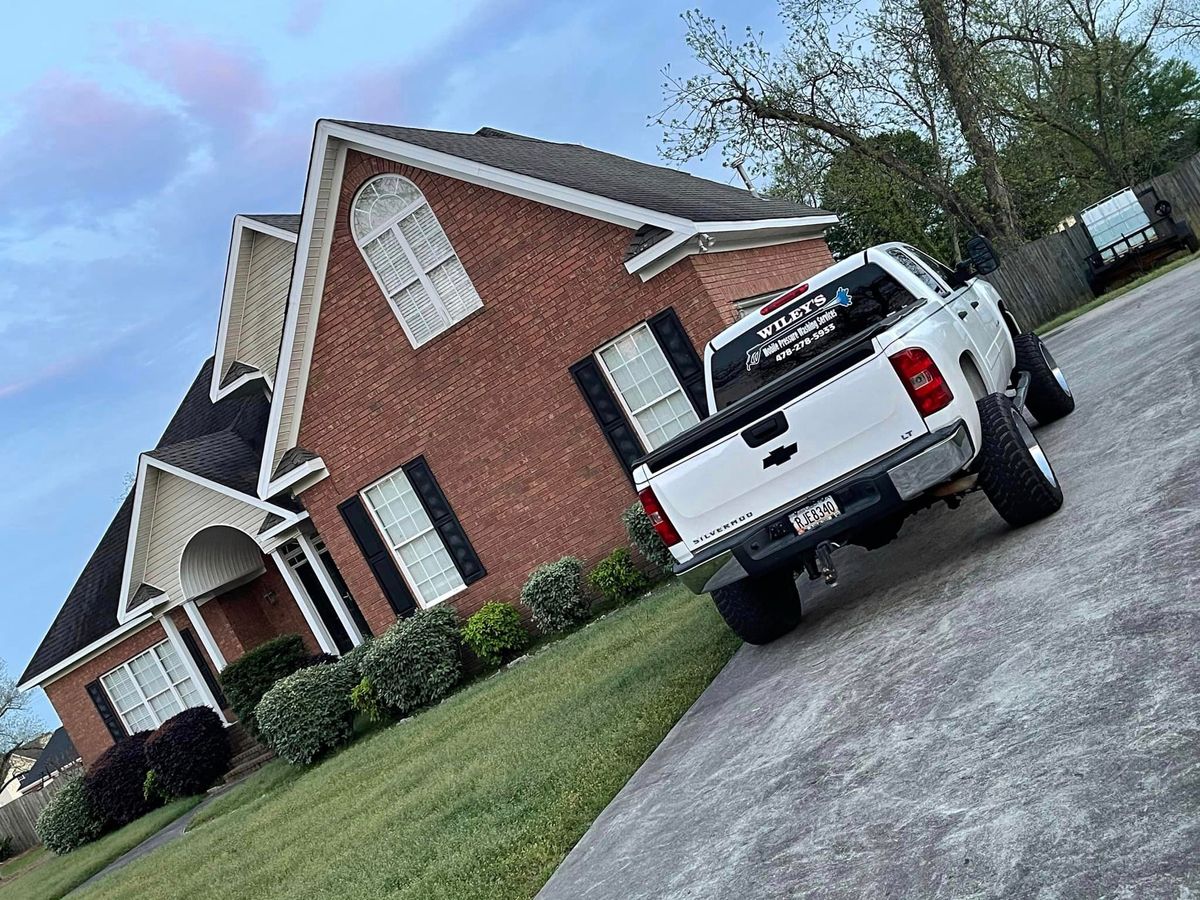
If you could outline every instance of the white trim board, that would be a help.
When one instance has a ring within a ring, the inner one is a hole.
[[[835,215],[699,223],[458,157],[321,118],[316,125],[301,214],[301,224],[287,304],[287,310],[258,486],[259,496],[270,497],[281,489],[271,480],[279,446],[293,447],[299,430],[316,326],[318,321],[333,227],[332,214],[325,221],[315,268],[310,264],[315,212],[319,202],[321,174],[331,151],[337,153],[330,189],[329,207],[335,210],[340,196],[347,148],[636,230],[646,224],[674,233],[625,264],[627,271],[647,279],[664,270],[670,263],[662,264],[663,257],[686,246],[690,239],[701,234],[728,235],[787,230],[811,234],[839,221]],[[295,398],[290,397],[288,388],[299,327],[300,303],[311,267],[313,279],[310,308],[305,311],[306,328],[296,375]],[[287,435],[281,435],[283,412],[290,402],[293,406]],[[642,275],[642,268],[658,262],[656,269]]]
[[[44,686],[56,680],[127,637],[157,620],[148,613],[144,613],[117,627],[112,631],[82,648],[63,660],[39,674],[18,685],[19,690],[24,691],[35,687]]]

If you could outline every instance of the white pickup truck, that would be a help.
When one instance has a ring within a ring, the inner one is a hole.
[[[704,355],[710,416],[640,460],[633,474],[642,504],[676,561],[675,571],[695,593],[710,593],[729,626],[746,642],[764,644],[793,629],[801,619],[796,573],[836,583],[833,551],[850,542],[872,550],[894,539],[905,516],[941,501],[955,508],[966,493],[980,488],[1004,520],[1017,527],[1050,515],[1062,505],[1062,489],[1022,410],[1044,424],[1072,412],[1075,400],[1059,367],[1036,334],[1022,333],[993,286],[981,278],[1000,264],[988,241],[978,236],[968,243],[971,261],[951,269],[904,243],[883,244],[846,259],[777,297],[710,340]]]

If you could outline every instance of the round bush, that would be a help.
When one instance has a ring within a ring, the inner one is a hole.
[[[231,757],[231,746],[224,723],[215,711],[205,705],[184,710],[165,722],[146,742],[145,749],[147,764],[155,776],[155,788],[169,799],[201,794],[208,790],[228,769]]]
[[[362,661],[369,650],[370,646],[374,639],[368,637],[359,645],[341,657],[341,662],[353,671],[358,679],[362,679]]]
[[[468,618],[461,631],[463,643],[485,663],[497,665],[508,655],[524,649],[528,644],[529,636],[522,623],[519,611],[511,604],[500,602],[489,602]]]
[[[624,603],[636,598],[649,587],[647,578],[635,566],[630,552],[625,548],[618,548],[593,568],[588,576],[588,583],[607,600],[614,603]]]
[[[311,659],[299,635],[289,634],[277,637],[254,648],[226,667],[220,676],[221,685],[232,709],[241,724],[253,735],[258,736],[257,722],[254,717],[254,711],[262,697],[277,681],[309,664]]]
[[[75,775],[70,777],[39,815],[34,829],[42,843],[55,854],[62,855],[94,840],[104,832],[105,820],[93,805],[82,775]]]
[[[533,571],[522,590],[520,600],[531,610],[534,624],[544,633],[561,631],[586,619],[588,614],[588,604],[582,593],[582,563],[578,558],[568,556],[552,563],[544,564]]]
[[[102,754],[86,773],[85,782],[89,796],[95,808],[107,823],[119,828],[140,817],[158,805],[157,798],[146,799],[144,788],[148,767],[144,748],[152,732],[142,731],[118,742]]]
[[[671,572],[675,564],[675,559],[656,531],[640,502],[636,502],[622,513],[622,520],[631,544],[643,558],[657,569],[665,573]]]
[[[443,606],[418,612],[393,624],[383,635],[375,639],[362,657],[361,673],[369,682],[382,704],[402,716],[445,697],[460,680],[462,672],[457,618],[452,609]]]
[[[266,692],[255,711],[263,740],[282,758],[294,764],[309,764],[330,751],[347,743],[352,735],[353,713],[349,694],[356,684],[352,668],[340,662],[308,667],[282,678]]]

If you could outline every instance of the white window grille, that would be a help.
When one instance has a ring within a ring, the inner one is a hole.
[[[699,418],[649,327],[643,323],[599,350],[596,355],[605,373],[648,450],[656,448],[697,423]]]
[[[130,733],[154,729],[182,710],[205,704],[193,680],[188,674],[169,641],[164,641],[102,676],[101,681],[106,692]]]
[[[422,607],[432,606],[465,587],[462,577],[403,470],[396,470],[363,492],[367,504],[400,565],[401,569]]]
[[[398,175],[381,175],[368,182],[360,191],[353,204],[351,224],[355,240],[414,347],[422,345],[481,307],[482,302],[443,229],[420,190],[411,182]]]

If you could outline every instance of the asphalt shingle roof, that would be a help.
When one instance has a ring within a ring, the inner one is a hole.
[[[53,774],[65,766],[79,760],[80,756],[65,728],[60,726],[53,733],[31,768],[20,777],[20,784],[25,786]]]
[[[474,134],[431,130],[380,124],[333,120],[344,125],[491,166],[695,222],[734,221],[825,215],[826,211],[785,200],[756,197],[745,189],[694,176],[682,171],[640,162],[575,144],[556,143],[484,127]]]
[[[264,442],[269,403],[261,393],[230,397],[213,405],[209,396],[213,364],[212,357],[203,365],[153,451],[149,455],[253,496]],[[84,647],[105,636],[117,627],[117,608],[132,515],[133,497],[132,490],[120,507],[21,677],[21,683],[53,667]]]

